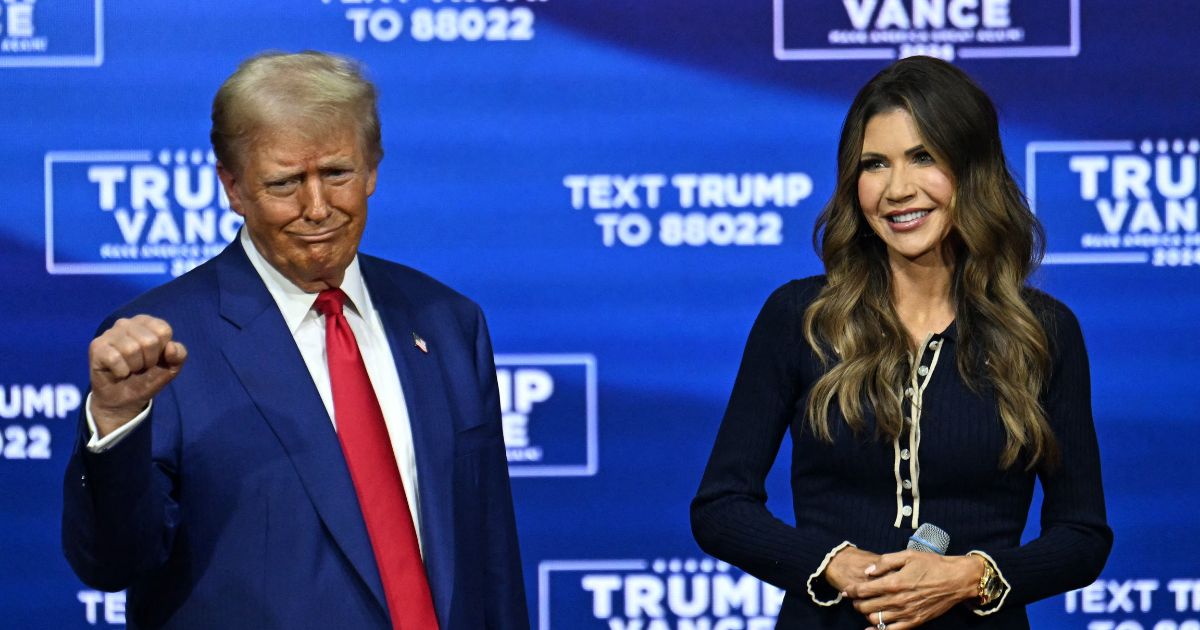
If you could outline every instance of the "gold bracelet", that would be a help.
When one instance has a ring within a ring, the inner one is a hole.
[[[978,587],[978,597],[980,606],[986,606],[992,603],[1002,595],[1002,586],[996,569],[990,560],[980,554],[973,554],[983,562],[984,572],[980,579]]]

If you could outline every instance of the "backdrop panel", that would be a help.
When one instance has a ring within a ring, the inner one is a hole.
[[[979,80],[1001,108],[1008,157],[1048,230],[1050,255],[1034,282],[1072,307],[1082,323],[1092,360],[1095,413],[1115,547],[1103,577],[1093,586],[1033,605],[1031,619],[1037,628],[1200,630],[1200,562],[1196,409],[1200,407],[1198,169],[1200,84],[1194,44],[1200,13],[1191,0],[1132,3],[1113,0],[605,0],[375,0],[190,1],[4,0],[0,3],[0,164],[0,261],[4,334],[0,335],[0,627],[69,628],[123,624],[124,596],[94,592],[76,581],[59,551],[61,480],[86,382],[86,346],[101,318],[121,303],[201,262],[227,243],[240,224],[220,194],[207,141],[210,97],[239,60],[261,49],[322,49],[359,57],[380,87],[385,151],[363,249],[423,269],[476,299],[488,314],[495,347],[531,612],[536,628],[770,629],[781,593],[703,555],[691,539],[686,512],[716,431],[750,325],[767,294],[785,281],[821,271],[810,242],[813,220],[832,189],[837,132],[856,89],[892,58],[919,53],[949,57]],[[771,480],[771,506],[787,518],[787,479],[778,473]]]

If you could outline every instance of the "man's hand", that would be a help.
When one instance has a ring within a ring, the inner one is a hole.
[[[873,626],[880,622],[879,613],[883,613],[883,621],[889,630],[910,630],[940,616],[956,604],[976,597],[983,566],[977,559],[966,556],[942,556],[932,553],[913,551],[903,551],[880,556],[878,564],[871,570],[868,581],[848,585],[844,590],[853,601],[854,606]]]
[[[869,571],[874,569],[881,557],[880,555],[853,547],[847,546],[837,552],[827,566],[824,572],[824,577],[829,584],[840,592],[844,592],[849,585],[863,582],[871,578]]]
[[[187,356],[186,348],[179,342],[172,339],[172,329],[166,321],[146,315],[138,315],[128,319],[118,319],[112,327],[93,340],[89,347],[91,394],[90,410],[100,438],[105,436],[131,420],[144,410],[152,398],[164,388],[178,373]]]

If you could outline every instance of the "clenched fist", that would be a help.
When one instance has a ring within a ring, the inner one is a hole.
[[[187,356],[185,345],[172,339],[172,329],[166,321],[147,315],[138,315],[128,319],[118,319],[112,327],[93,340],[89,347],[91,394],[90,410],[101,438],[134,418],[146,408],[152,398],[166,386],[178,373]]]

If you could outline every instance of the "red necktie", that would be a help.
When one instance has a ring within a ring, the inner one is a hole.
[[[353,333],[343,313],[346,295],[341,289],[328,289],[319,293],[314,307],[326,317],[326,348],[338,436],[354,484],[382,581],[393,626],[396,630],[425,630],[438,628],[430,592],[411,515],[382,411],[375,394]]]

